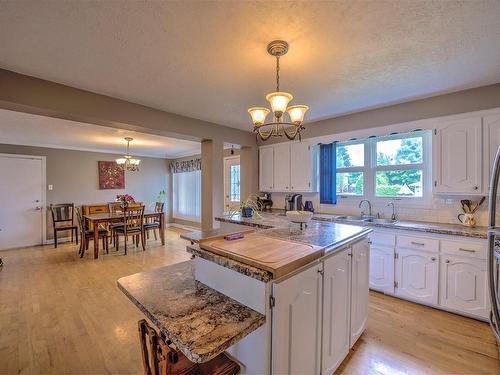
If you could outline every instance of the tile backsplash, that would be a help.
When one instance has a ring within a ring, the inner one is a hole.
[[[403,199],[393,201],[395,205],[397,217],[401,220],[408,220],[459,224],[457,217],[461,212],[460,199],[469,199],[476,201],[480,199],[480,196],[470,197],[443,197],[435,196],[426,204],[415,204]],[[339,198],[336,205],[319,205],[319,193],[303,193],[303,201],[308,200],[312,201],[316,212],[321,213],[337,214],[358,215],[360,212],[359,203],[361,199],[352,197],[344,198]],[[392,212],[392,208],[386,204],[391,200],[376,199],[372,201],[372,214],[380,213],[381,217],[390,218]],[[487,226],[488,216],[488,198],[477,211],[476,218],[478,226]],[[273,208],[284,208],[285,197],[286,193],[272,193]],[[367,210],[366,206],[363,206],[363,210]],[[500,215],[497,221],[500,221]],[[500,206],[496,210],[500,210]]]

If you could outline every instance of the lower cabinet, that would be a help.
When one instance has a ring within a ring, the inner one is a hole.
[[[396,291],[396,295],[429,304],[438,304],[439,267],[438,254],[428,253],[423,251],[404,249],[398,249],[398,258],[396,261],[396,266],[398,278],[398,282]]]
[[[324,292],[323,309],[322,368],[322,374],[332,374],[349,352],[351,331],[350,326],[350,305],[351,295],[350,291],[351,269],[351,253],[348,249],[325,260],[324,265]]]
[[[370,249],[370,260],[369,281],[371,289],[390,294],[394,293],[394,247],[387,247],[372,245]]]
[[[490,310],[490,302],[488,293],[487,264],[485,260],[475,259],[463,257],[443,255],[441,262],[441,293],[440,304],[445,307],[454,310],[458,310],[468,314],[475,315],[487,318]]]
[[[272,314],[272,323],[273,327],[272,340],[273,353],[272,362],[272,374],[316,374],[320,373],[322,294],[322,265],[318,264],[279,283],[273,284],[273,295],[276,301]]]
[[[370,250],[368,241],[360,241],[352,245],[352,259],[351,298],[351,320],[350,345],[351,348],[366,328],[368,313],[369,272],[369,264]]]
[[[346,357],[349,351],[366,327],[368,308],[369,266],[370,249],[367,240],[362,240],[332,255],[319,264],[309,268],[281,282],[273,284],[274,306],[272,310],[272,374],[320,374],[332,374]]]

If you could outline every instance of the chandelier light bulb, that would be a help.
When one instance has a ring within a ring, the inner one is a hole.
[[[306,113],[309,108],[308,106],[304,105],[295,105],[287,108],[287,112],[289,116],[292,123],[297,125],[301,125],[304,120],[305,113]]]
[[[288,104],[293,98],[291,94],[284,92],[274,92],[266,95],[266,100],[270,103],[272,111],[277,118],[280,118],[287,108]]]
[[[250,115],[254,126],[262,126],[265,122],[265,120],[270,111],[268,108],[262,107],[253,107],[248,109],[248,112]]]

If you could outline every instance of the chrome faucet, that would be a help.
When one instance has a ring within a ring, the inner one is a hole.
[[[359,208],[361,209],[362,205],[362,204],[366,202],[368,205],[369,211],[369,215],[371,218],[372,214],[372,206],[370,201],[365,199],[363,200],[361,200],[358,207]],[[364,213],[365,212],[361,211],[361,215],[364,215]]]
[[[386,205],[388,206],[392,206],[392,213],[391,220],[396,221],[397,219],[395,211],[395,207],[394,202],[390,202]]]

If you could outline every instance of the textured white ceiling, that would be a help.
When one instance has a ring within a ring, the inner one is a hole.
[[[273,39],[282,38],[290,42],[290,51],[282,60],[282,89],[293,93],[296,102],[310,105],[309,121],[427,96],[500,82],[500,1],[404,1],[267,2],[187,1],[4,1],[0,1],[0,67],[131,101],[172,112],[248,130],[250,126],[246,111],[249,106],[265,104],[264,94],[274,90],[274,61],[266,52],[266,43]]]
[[[46,147],[123,154],[126,147],[126,142],[124,138],[129,136],[135,139],[130,143],[130,151],[131,155],[165,158],[174,158],[197,154],[201,152],[201,147],[200,143],[108,127],[18,112],[0,109],[0,143]]]

